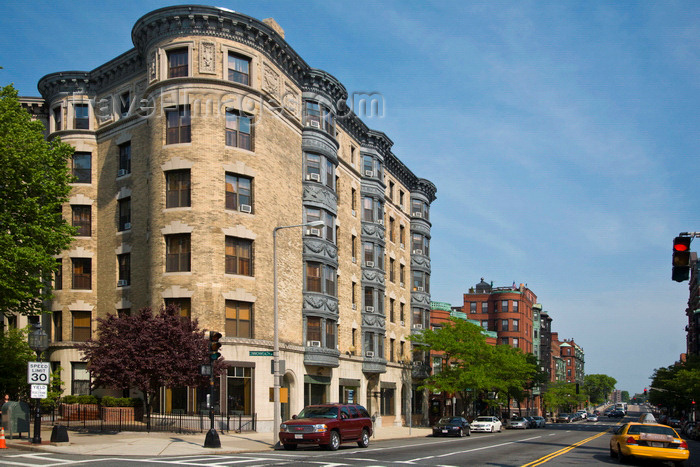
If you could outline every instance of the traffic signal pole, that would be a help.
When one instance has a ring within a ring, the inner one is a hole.
[[[213,448],[220,448],[221,444],[219,436],[214,425],[214,400],[215,390],[214,392],[215,383],[214,364],[221,356],[219,350],[222,345],[219,341],[223,334],[214,331],[210,331],[209,336],[209,358],[210,374],[209,397],[209,407],[210,429],[207,433],[205,439],[204,447]]]

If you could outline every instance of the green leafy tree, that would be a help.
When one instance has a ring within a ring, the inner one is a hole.
[[[123,389],[137,388],[145,395],[144,402],[150,428],[150,407],[160,387],[178,388],[206,385],[208,378],[200,374],[200,365],[209,362],[209,343],[203,331],[199,330],[197,321],[180,316],[179,307],[171,305],[155,314],[147,307],[132,315],[118,317],[110,314],[105,318],[98,318],[96,338],[92,338],[77,348],[85,353],[83,359],[88,362],[94,388]],[[224,367],[223,363],[216,361],[215,374],[220,373]]]
[[[0,396],[9,395],[11,400],[28,399],[28,394],[29,386],[27,380],[27,373],[28,363],[35,360],[36,354],[31,349],[28,344],[28,329],[21,329],[9,328],[4,333],[0,331],[0,366],[2,369],[0,372]]]
[[[575,383],[557,382],[549,385],[546,391],[543,395],[543,399],[548,411],[570,412],[574,412],[576,408],[586,400],[587,395],[583,393],[576,394],[576,387]]]
[[[0,190],[4,199],[0,206],[0,290],[0,311],[6,314],[17,313],[28,315],[41,312],[43,301],[50,298],[51,290],[46,285],[57,267],[55,256],[69,246],[74,230],[61,215],[62,204],[67,201],[72,178],[68,170],[68,163],[74,151],[72,147],[57,140],[49,141],[44,140],[44,128],[41,122],[32,120],[28,112],[21,107],[14,87],[10,85],[0,89],[0,167]]]
[[[50,412],[58,406],[62,397],[64,390],[64,382],[62,381],[60,376],[63,368],[59,366],[55,371],[51,372],[50,377],[50,382],[48,386],[48,391],[47,398],[41,400],[42,410],[45,412]]]
[[[656,369],[652,378],[652,385],[648,392],[648,396],[649,402],[655,405],[660,405],[669,409],[671,413],[680,413],[689,409],[693,401],[700,402],[700,357],[695,356],[691,356],[685,362],[672,365],[668,367]]]
[[[613,377],[603,374],[591,374],[585,376],[583,387],[584,391],[588,394],[591,404],[599,405],[608,400],[608,397],[615,388],[617,382]]]
[[[621,392],[621,398],[623,402],[627,402],[628,403],[630,398],[629,393],[628,391],[624,390],[622,391]]]

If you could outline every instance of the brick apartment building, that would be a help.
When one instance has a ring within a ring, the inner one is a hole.
[[[344,105],[349,93],[330,73],[310,67],[285,40],[282,28],[272,18],[261,21],[227,9],[202,6],[171,6],[141,16],[130,33],[135,47],[93,70],[54,72],[38,81],[41,98],[23,98],[24,106],[46,125],[48,139],[58,137],[76,148],[71,168],[77,179],[63,213],[79,230],[79,235],[60,257],[51,317],[42,323],[51,336],[50,361],[62,369],[69,394],[88,392],[90,376],[74,345],[95,333],[96,319],[111,313],[133,313],[144,306],[179,305],[183,315],[198,319],[201,328],[224,333],[222,353],[230,368],[220,381],[219,406],[224,413],[234,399],[245,418],[257,415],[259,431],[272,431],[273,407],[267,390],[273,386],[269,356],[261,356],[273,349],[273,228],[323,220],[319,228],[289,228],[278,232],[280,358],[286,362],[282,385],[289,390],[289,401],[282,406],[283,418],[299,412],[306,403],[337,401],[363,403],[382,425],[404,423],[414,386],[403,370],[411,351],[407,335],[430,324],[430,205],[435,199],[436,185],[417,176],[391,152],[392,142],[385,134],[373,130]],[[531,306],[527,289],[499,295],[511,305],[497,316],[509,319],[510,330],[502,334],[528,348],[532,342],[520,335],[531,327],[531,320],[513,324]],[[197,388],[162,388],[157,410],[194,412],[201,408],[207,392]],[[512,309],[516,296],[524,311]]]

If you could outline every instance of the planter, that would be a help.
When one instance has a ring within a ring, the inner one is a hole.
[[[77,403],[73,404],[61,404],[60,413],[63,418],[69,420],[95,420],[99,419],[99,410],[97,404],[80,404]]]
[[[102,407],[102,420],[107,423],[118,423],[139,421],[139,422],[143,421],[143,408],[139,407]]]

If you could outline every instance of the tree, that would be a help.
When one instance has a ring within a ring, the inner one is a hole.
[[[603,374],[591,374],[585,376],[583,386],[584,391],[589,395],[590,404],[599,405],[608,400],[608,397],[614,389],[617,382],[614,378]]]
[[[629,392],[625,390],[621,391],[621,398],[623,402],[627,402],[628,403],[630,398],[629,396]]]
[[[675,364],[665,368],[656,369],[652,378],[652,384],[648,394],[649,402],[655,405],[661,405],[668,408],[673,413],[678,413],[689,410],[693,401],[700,402],[700,358],[696,356],[689,356],[685,362]]]
[[[44,139],[44,128],[41,122],[32,120],[28,112],[21,108],[15,88],[10,85],[0,89],[0,185],[3,201],[0,206],[0,311],[5,314],[18,313],[28,315],[41,312],[43,301],[50,298],[51,290],[47,285],[58,264],[55,257],[70,244],[74,229],[64,219],[61,212],[62,204],[67,201],[72,178],[68,170],[68,163],[73,153],[73,148],[57,139],[49,142]]]
[[[542,396],[548,411],[554,411],[563,410],[567,412],[572,412],[582,403],[586,400],[586,395],[582,393],[576,395],[576,385],[573,383],[561,382],[557,382],[549,385],[546,391]]]
[[[197,321],[180,316],[178,306],[171,305],[155,314],[149,306],[132,315],[119,317],[111,314],[98,320],[96,337],[77,347],[84,352],[83,360],[88,361],[88,369],[91,373],[93,386],[114,389],[138,388],[144,395],[144,403],[150,426],[150,409],[154,398],[161,387],[178,387],[206,385],[207,377],[200,375],[200,365],[209,362],[208,340],[204,335],[204,331],[199,330]],[[224,367],[221,362],[216,362],[215,374],[220,372]]]
[[[31,349],[28,344],[28,329],[20,329],[10,328],[5,332],[0,332],[0,359],[2,362],[2,371],[0,371],[0,396],[8,394],[12,400],[24,399],[28,399],[27,369],[29,361],[34,361],[36,354]]]

